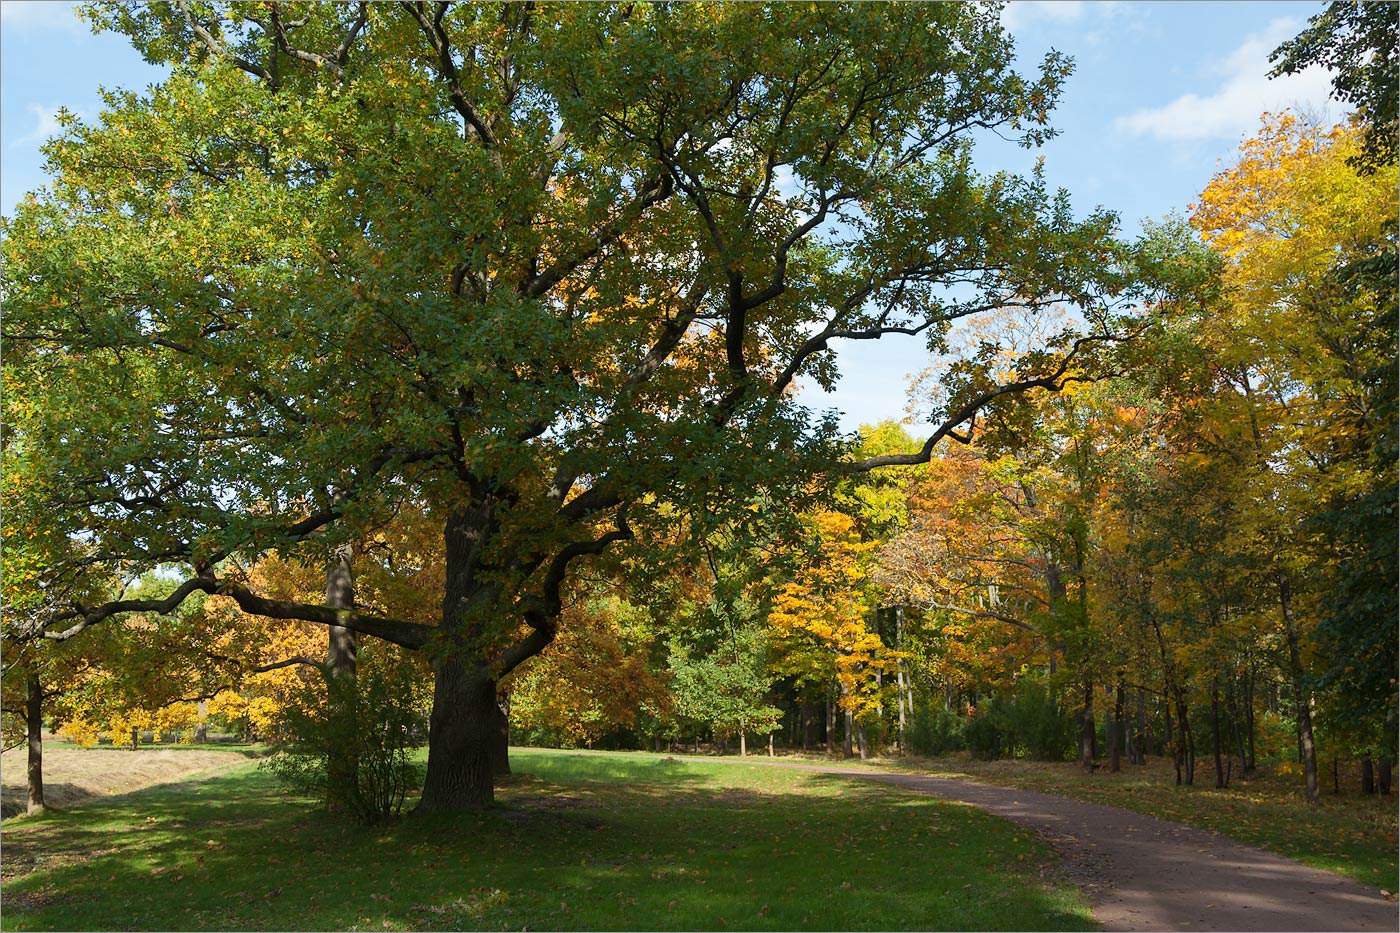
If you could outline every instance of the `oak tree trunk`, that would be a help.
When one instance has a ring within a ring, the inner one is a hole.
[[[1392,788],[1392,762],[1388,756],[1384,756],[1379,760],[1378,767],[1378,790],[1381,795],[1390,795]]]
[[[418,809],[425,812],[436,812],[483,808],[494,803],[492,748],[499,743],[499,717],[501,713],[496,701],[495,682],[484,665],[471,664],[460,658],[446,658],[434,664],[434,697],[429,729],[429,753],[426,777]]]
[[[26,701],[25,706],[28,754],[27,769],[28,798],[26,811],[31,814],[43,811],[45,807],[42,760],[42,704],[43,696],[41,684],[37,674],[29,673],[26,682]]]
[[[1364,755],[1361,761],[1361,773],[1362,777],[1361,784],[1361,791],[1363,795],[1372,795],[1376,793],[1376,789],[1374,773],[1373,760],[1370,755]]]
[[[496,682],[486,658],[479,653],[480,621],[473,615],[490,602],[474,575],[481,548],[488,536],[488,510],[484,508],[452,514],[444,524],[445,579],[442,621],[439,631],[442,638],[433,658],[434,692],[429,724],[429,751],[427,771],[418,810],[432,812],[484,808],[494,803],[493,771],[505,762],[493,762],[493,753],[509,755],[502,746],[501,710],[497,702]]]
[[[353,546],[345,542],[331,551],[326,572],[326,606],[332,609],[349,610],[354,608]],[[344,626],[328,626],[327,667],[332,678],[351,678],[355,677],[358,651],[358,634]]]

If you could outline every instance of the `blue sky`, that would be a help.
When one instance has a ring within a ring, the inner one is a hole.
[[[1099,204],[1120,213],[1125,233],[1134,233],[1142,220],[1185,211],[1213,174],[1231,161],[1238,144],[1258,126],[1260,113],[1290,106],[1335,120],[1344,112],[1329,98],[1328,76],[1318,70],[1270,82],[1268,54],[1279,42],[1297,33],[1308,17],[1321,10],[1320,2],[1050,2],[1013,2],[1003,13],[1003,22],[1015,36],[1022,63],[1033,66],[1050,47],[1072,55],[1077,65],[1053,121],[1063,134],[1035,154],[1005,146],[986,146],[977,158],[980,168],[1026,170],[1042,154],[1050,183],[1067,188],[1083,212]],[[94,34],[74,16],[68,2],[0,2],[0,210],[7,215],[26,192],[45,183],[39,146],[55,129],[54,114],[61,105],[86,118],[100,112],[99,87],[140,89],[161,78],[161,71],[145,64],[121,37]],[[808,390],[801,400],[814,407],[840,409],[845,427],[903,415],[910,375],[928,365],[927,355],[917,340],[860,343],[840,350],[843,381],[831,396]]]

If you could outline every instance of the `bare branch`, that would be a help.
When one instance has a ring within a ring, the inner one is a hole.
[[[1004,613],[983,609],[976,609],[960,606],[935,602],[927,602],[926,608],[960,613],[980,619],[988,619],[1003,622],[1026,630],[1048,640],[1048,636],[1039,628],[1022,620]]]

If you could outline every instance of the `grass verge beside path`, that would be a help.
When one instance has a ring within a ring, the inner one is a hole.
[[[3,929],[375,929],[1092,929],[1091,912],[1077,891],[1063,881],[1048,849],[1027,832],[969,807],[886,787],[810,773],[750,765],[518,750],[495,811],[445,818],[411,816],[378,832],[334,824],[305,801],[288,797],[252,763],[190,784],[163,786],[77,810],[5,825]]]
[[[1325,790],[1319,806],[1309,806],[1302,797],[1300,779],[1263,769],[1254,777],[1242,779],[1236,774],[1229,789],[1215,789],[1213,771],[1199,766],[1196,786],[1176,786],[1171,762],[1153,758],[1145,767],[1125,764],[1116,776],[1103,768],[1088,774],[1076,764],[1007,760],[985,762],[967,758],[921,759],[874,759],[863,762],[795,755],[787,760],[886,770],[899,770],[946,777],[968,777],[987,783],[1039,791],[1127,809],[1213,831],[1392,893],[1400,889],[1400,861],[1397,857],[1397,805],[1395,796],[1332,795]]]

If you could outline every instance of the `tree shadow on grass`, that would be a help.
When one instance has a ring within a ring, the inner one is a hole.
[[[993,864],[974,841],[952,849],[966,834],[991,827],[938,800],[894,788],[812,773],[789,774],[770,787],[727,787],[723,776],[673,760],[609,761],[599,758],[585,768],[563,767],[573,778],[519,774],[502,783],[497,809],[449,816],[417,814],[375,830],[335,823],[309,801],[284,795],[269,775],[252,769],[144,791],[28,825],[6,838],[6,871],[13,857],[29,863],[26,874],[5,881],[14,928],[501,929],[734,929],[992,929],[1004,913],[1006,928],[1077,929],[1087,924],[1082,910],[1045,892],[1027,866]],[[988,849],[1006,860],[1004,840]],[[532,756],[517,758],[524,773]]]

